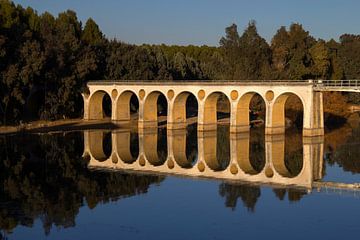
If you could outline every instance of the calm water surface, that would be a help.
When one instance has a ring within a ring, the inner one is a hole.
[[[321,188],[313,188],[314,181],[328,181],[348,183],[360,182],[360,128],[346,126],[328,133],[322,138],[306,140],[296,131],[289,130],[286,135],[274,138],[265,137],[262,129],[254,129],[248,134],[229,135],[228,126],[219,126],[217,132],[198,134],[195,126],[191,126],[185,131],[168,131],[164,128],[140,134],[129,130],[109,131],[98,130],[47,134],[31,134],[0,137],[0,182],[0,219],[1,239],[198,239],[273,238],[288,239],[319,238],[323,239],[358,238],[360,234],[360,191],[350,191]]]

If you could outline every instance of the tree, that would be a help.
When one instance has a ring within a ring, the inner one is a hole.
[[[331,59],[330,52],[324,41],[320,40],[314,45],[309,49],[310,54],[313,62],[312,66],[311,75],[313,75],[315,79],[329,79],[331,75]]]
[[[255,21],[251,21],[240,38],[237,31],[237,26],[234,24],[226,28],[226,36],[220,39],[220,43],[223,53],[229,67],[227,70],[229,74],[229,78],[234,79],[267,79],[271,78],[271,67],[270,63],[271,59],[271,54],[269,46],[263,38],[258,35]]]
[[[345,34],[340,37],[340,39],[339,58],[342,66],[344,69],[345,78],[348,79],[359,79],[360,77],[360,35]]]
[[[236,72],[241,74],[238,75],[239,79],[249,79],[253,80],[260,79],[271,79],[271,66],[270,68],[271,55],[270,48],[266,41],[258,34],[255,21],[250,21],[247,28],[242,35],[239,40],[240,48],[240,61]]]
[[[221,38],[220,43],[220,47],[221,49],[227,65],[227,67],[225,71],[227,72],[227,78],[234,79],[234,74],[237,64],[239,61],[239,52],[240,42],[239,44],[240,38],[237,30],[237,26],[236,24],[232,24],[232,25],[226,28],[225,30],[226,36]]]
[[[310,48],[316,43],[315,39],[308,34],[310,33],[304,30],[301,24],[294,23],[290,27],[288,32],[285,27],[281,27],[274,36],[272,40],[271,48],[273,52],[273,61],[276,72],[277,78],[282,79],[307,79],[312,78],[311,71],[311,67],[312,61],[310,52]]]
[[[86,23],[83,31],[81,39],[87,44],[94,45],[98,45],[103,43],[104,39],[103,33],[100,31],[99,27],[96,23],[92,18],[89,18]]]

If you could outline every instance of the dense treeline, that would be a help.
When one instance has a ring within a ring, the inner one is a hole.
[[[273,37],[270,44],[258,34],[255,22],[251,21],[240,36],[235,24],[226,28],[226,35],[220,39],[220,47],[199,46],[135,45],[127,44],[117,40],[110,40],[105,37],[95,22],[90,17],[84,25],[78,20],[75,12],[68,10],[55,17],[46,12],[40,15],[31,8],[24,8],[7,0],[0,0],[0,124],[16,123],[22,120],[69,118],[82,116],[82,99],[80,94],[86,82],[91,79],[141,79],[145,80],[226,79],[352,79],[360,78],[360,35],[343,34],[338,43],[334,40],[326,41],[312,37],[300,24],[294,23],[289,28],[281,27]],[[347,98],[337,93],[330,96],[343,101],[359,101],[358,97],[349,94]]]

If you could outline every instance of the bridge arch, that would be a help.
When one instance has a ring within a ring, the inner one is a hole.
[[[259,93],[255,92],[247,92],[240,97],[238,103],[237,102],[236,115],[236,126],[237,130],[244,131],[248,130],[250,125],[251,118],[251,114],[254,114],[254,111],[266,110],[265,100],[263,98]],[[258,100],[255,107],[260,108],[258,109],[251,109],[251,104],[253,100]],[[266,115],[266,112],[263,113],[264,119]]]
[[[131,113],[133,113],[138,112],[139,106],[139,101],[138,97],[135,92],[134,92],[130,90],[125,90],[119,95],[116,101],[116,107],[114,119],[117,120],[125,120],[127,121],[131,119]]]
[[[295,93],[290,92],[286,92],[281,94],[274,100],[272,112],[272,126],[273,128],[277,128],[279,129],[279,133],[284,133],[285,131],[286,123],[287,111],[289,107],[295,111],[293,113],[289,112],[289,114],[295,114],[296,109],[297,110],[302,112],[301,116],[299,116],[299,121],[303,122],[304,114],[304,107],[305,105],[303,100],[302,97]],[[292,106],[287,106],[287,104],[290,101],[288,100],[293,101]],[[303,128],[302,124],[298,126]],[[288,115],[289,116],[292,118],[292,116]],[[295,120],[294,118],[293,121]]]
[[[98,120],[102,119],[106,117],[111,117],[112,107],[112,100],[110,94],[103,90],[99,90],[95,92],[90,96],[88,107],[89,105],[89,120]]]
[[[190,117],[197,116],[198,114],[198,105],[199,107],[198,101],[194,94],[188,91],[183,91],[176,95],[173,103],[172,110],[172,122],[173,128],[185,128],[187,123],[187,118]]]
[[[203,112],[204,110],[202,122],[203,121],[204,126],[209,126],[213,125],[216,127],[217,122],[220,117],[221,113],[219,111],[219,107],[220,99],[222,104],[224,104],[224,108],[229,108],[230,104],[230,102],[229,98],[225,93],[218,91],[210,93],[207,97],[206,96]],[[230,109],[226,109],[229,110],[230,113]]]
[[[165,115],[167,115],[168,102],[166,97],[162,92],[158,91],[153,91],[148,94],[144,100],[143,119],[148,122],[155,122],[155,124],[158,120],[158,116]]]

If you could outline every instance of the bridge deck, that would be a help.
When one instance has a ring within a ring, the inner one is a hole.
[[[332,91],[355,92],[360,92],[360,80],[174,80],[170,81],[164,80],[94,80],[88,82],[88,85],[137,85],[152,86],[156,85],[177,86],[182,85],[187,86],[191,85],[216,86],[230,86],[228,85],[237,86],[291,86],[307,86],[312,85],[315,91]]]
[[[173,85],[202,85],[221,86],[234,85],[239,86],[262,85],[289,85],[293,86],[299,85],[303,86],[304,85],[313,85],[313,80],[298,80],[294,81],[280,80],[174,80],[170,81],[162,80],[93,80],[88,82],[89,85]]]

